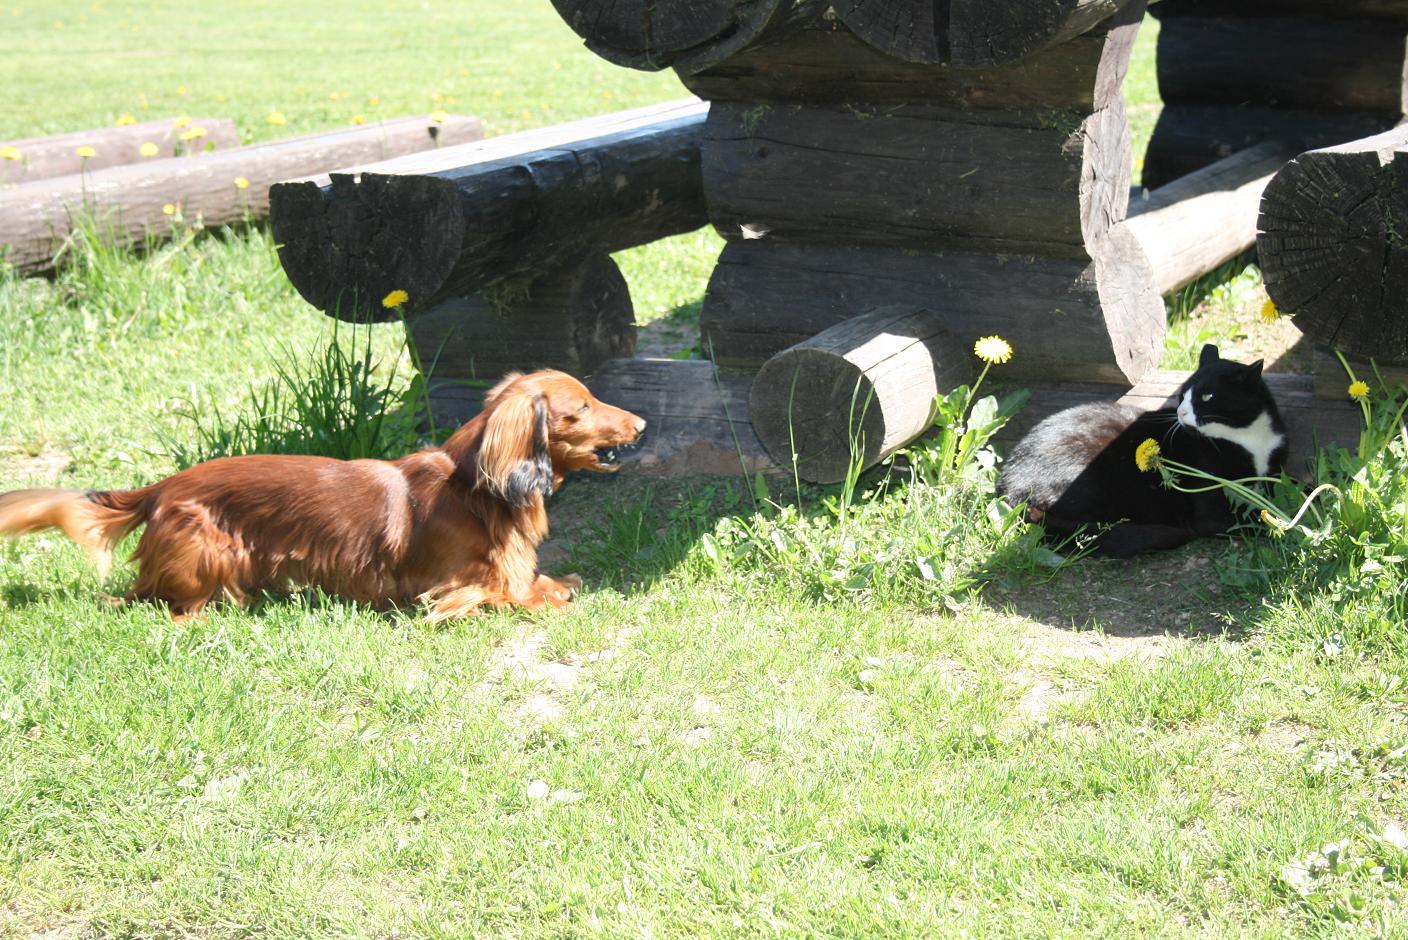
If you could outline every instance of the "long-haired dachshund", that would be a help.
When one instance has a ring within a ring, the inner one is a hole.
[[[134,553],[139,572],[127,599],[165,602],[177,620],[193,617],[219,597],[242,605],[251,595],[301,585],[376,605],[424,601],[432,621],[463,617],[482,606],[565,607],[581,582],[575,575],[557,580],[537,572],[537,547],[548,531],[544,502],[570,470],[615,470],[600,452],[637,442],[647,423],[633,414],[597,401],[579,381],[559,371],[511,374],[487,394],[484,410],[441,445],[394,461],[333,459],[307,456],[246,456],[211,460],[141,489],[99,492],[34,488],[0,495],[0,534],[19,535],[57,527],[87,550],[105,577],[114,545],[144,522],[147,526]]]

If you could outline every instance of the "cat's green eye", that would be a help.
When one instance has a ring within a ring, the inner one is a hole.
[[[1200,396],[1200,400],[1205,403],[1209,401],[1214,397],[1212,393],[1207,393]]]

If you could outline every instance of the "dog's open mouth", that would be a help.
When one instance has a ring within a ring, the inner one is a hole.
[[[639,442],[619,445],[596,449],[595,454],[599,464],[603,466],[614,467],[619,465],[620,461],[640,448]]]

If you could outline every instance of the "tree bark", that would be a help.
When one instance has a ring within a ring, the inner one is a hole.
[[[959,112],[916,106],[841,109],[716,106],[710,115],[702,157],[710,220],[727,239],[758,237],[784,242],[965,248],[1087,257],[1087,247],[1125,215],[1133,168],[1123,102],[1117,98],[1108,108],[1086,118],[1052,112],[1025,116],[1002,112]]]
[[[970,380],[971,358],[964,344],[944,330],[945,318],[922,307],[891,306],[846,321],[771,357],[755,377],[749,403],[753,428],[775,463],[786,469],[795,465],[798,475],[811,482],[828,483],[841,481],[854,464],[862,470],[872,467],[927,430],[933,422],[936,397]]]
[[[212,149],[221,151],[239,147],[239,135],[234,123],[227,118],[192,118],[178,126],[174,118],[100,129],[0,142],[0,149],[12,148],[20,154],[20,160],[0,159],[0,186],[22,183],[187,154],[200,154]],[[204,130],[204,135],[189,141],[180,141],[180,134],[193,130]],[[93,147],[96,156],[86,158],[78,156],[77,149],[83,146]],[[142,155],[141,148],[148,143],[157,146],[157,152],[150,157]]]
[[[706,222],[698,157],[707,105],[696,102],[678,102],[498,138],[421,157],[358,168],[321,180],[295,181],[274,188],[272,222],[285,272],[305,299],[327,313],[347,319],[385,319],[392,315],[381,307],[381,299],[392,290],[405,290],[411,298],[402,311],[411,315],[449,297],[466,295],[592,253],[608,253],[701,227]]]
[[[686,73],[719,62],[746,46],[762,32],[782,4],[781,0],[552,0],[556,10],[592,51],[614,64],[645,70],[659,70],[670,66]]]
[[[1274,176],[1262,199],[1258,248],[1267,291],[1281,310],[1294,316],[1296,325],[1319,346],[1337,348],[1346,353],[1389,361],[1408,360],[1408,128],[1404,126],[1370,138],[1302,154]]]
[[[592,375],[608,359],[634,355],[636,330],[629,288],[615,263],[606,254],[592,254],[563,268],[507,282],[472,296],[446,299],[410,319],[411,335],[427,373],[439,382],[454,380],[496,380],[509,371],[554,368],[578,376]]]
[[[1132,383],[1159,361],[1165,327],[1163,302],[1151,287],[1153,276],[1139,244],[1119,225],[1094,246],[1095,261],[1066,258],[1003,256],[888,248],[772,244],[763,239],[728,244],[707,289],[700,323],[706,348],[720,365],[755,369],[778,352],[865,311],[887,305],[925,306],[939,303],[954,335],[970,337],[994,334],[1007,338],[1017,352],[1003,374],[1014,381],[1063,380]]]
[[[270,186],[281,180],[432,147],[437,139],[456,142],[481,137],[483,127],[477,117],[456,117],[432,126],[425,117],[416,117],[189,157],[165,159],[33,182],[0,191],[0,250],[8,250],[8,262],[26,274],[52,269],[56,250],[73,231],[76,219],[90,218],[103,238],[117,244],[140,244],[149,237],[164,238],[172,231],[173,217],[163,211],[170,204],[188,223],[200,219],[209,227],[265,217],[268,211]],[[247,180],[247,187],[238,187],[236,179]]]
[[[983,68],[1016,61],[1085,33],[1124,8],[1143,13],[1144,0],[939,0],[837,0],[832,4],[837,16],[864,41],[890,56],[912,62],[945,63],[965,68]]]
[[[1131,201],[1129,218],[1123,223],[1143,248],[1154,274],[1154,289],[1165,295],[1186,286],[1251,247],[1256,241],[1258,212],[1263,191],[1274,174],[1295,154],[1282,144],[1268,142],[1238,153],[1149,193],[1146,198]]]

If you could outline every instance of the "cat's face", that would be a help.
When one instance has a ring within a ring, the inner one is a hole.
[[[1199,366],[1180,391],[1176,416],[1183,427],[1204,431],[1211,425],[1238,428],[1250,426],[1266,409],[1267,390],[1262,379],[1262,361],[1247,365],[1221,359],[1216,345],[1208,344],[1202,350]]]

